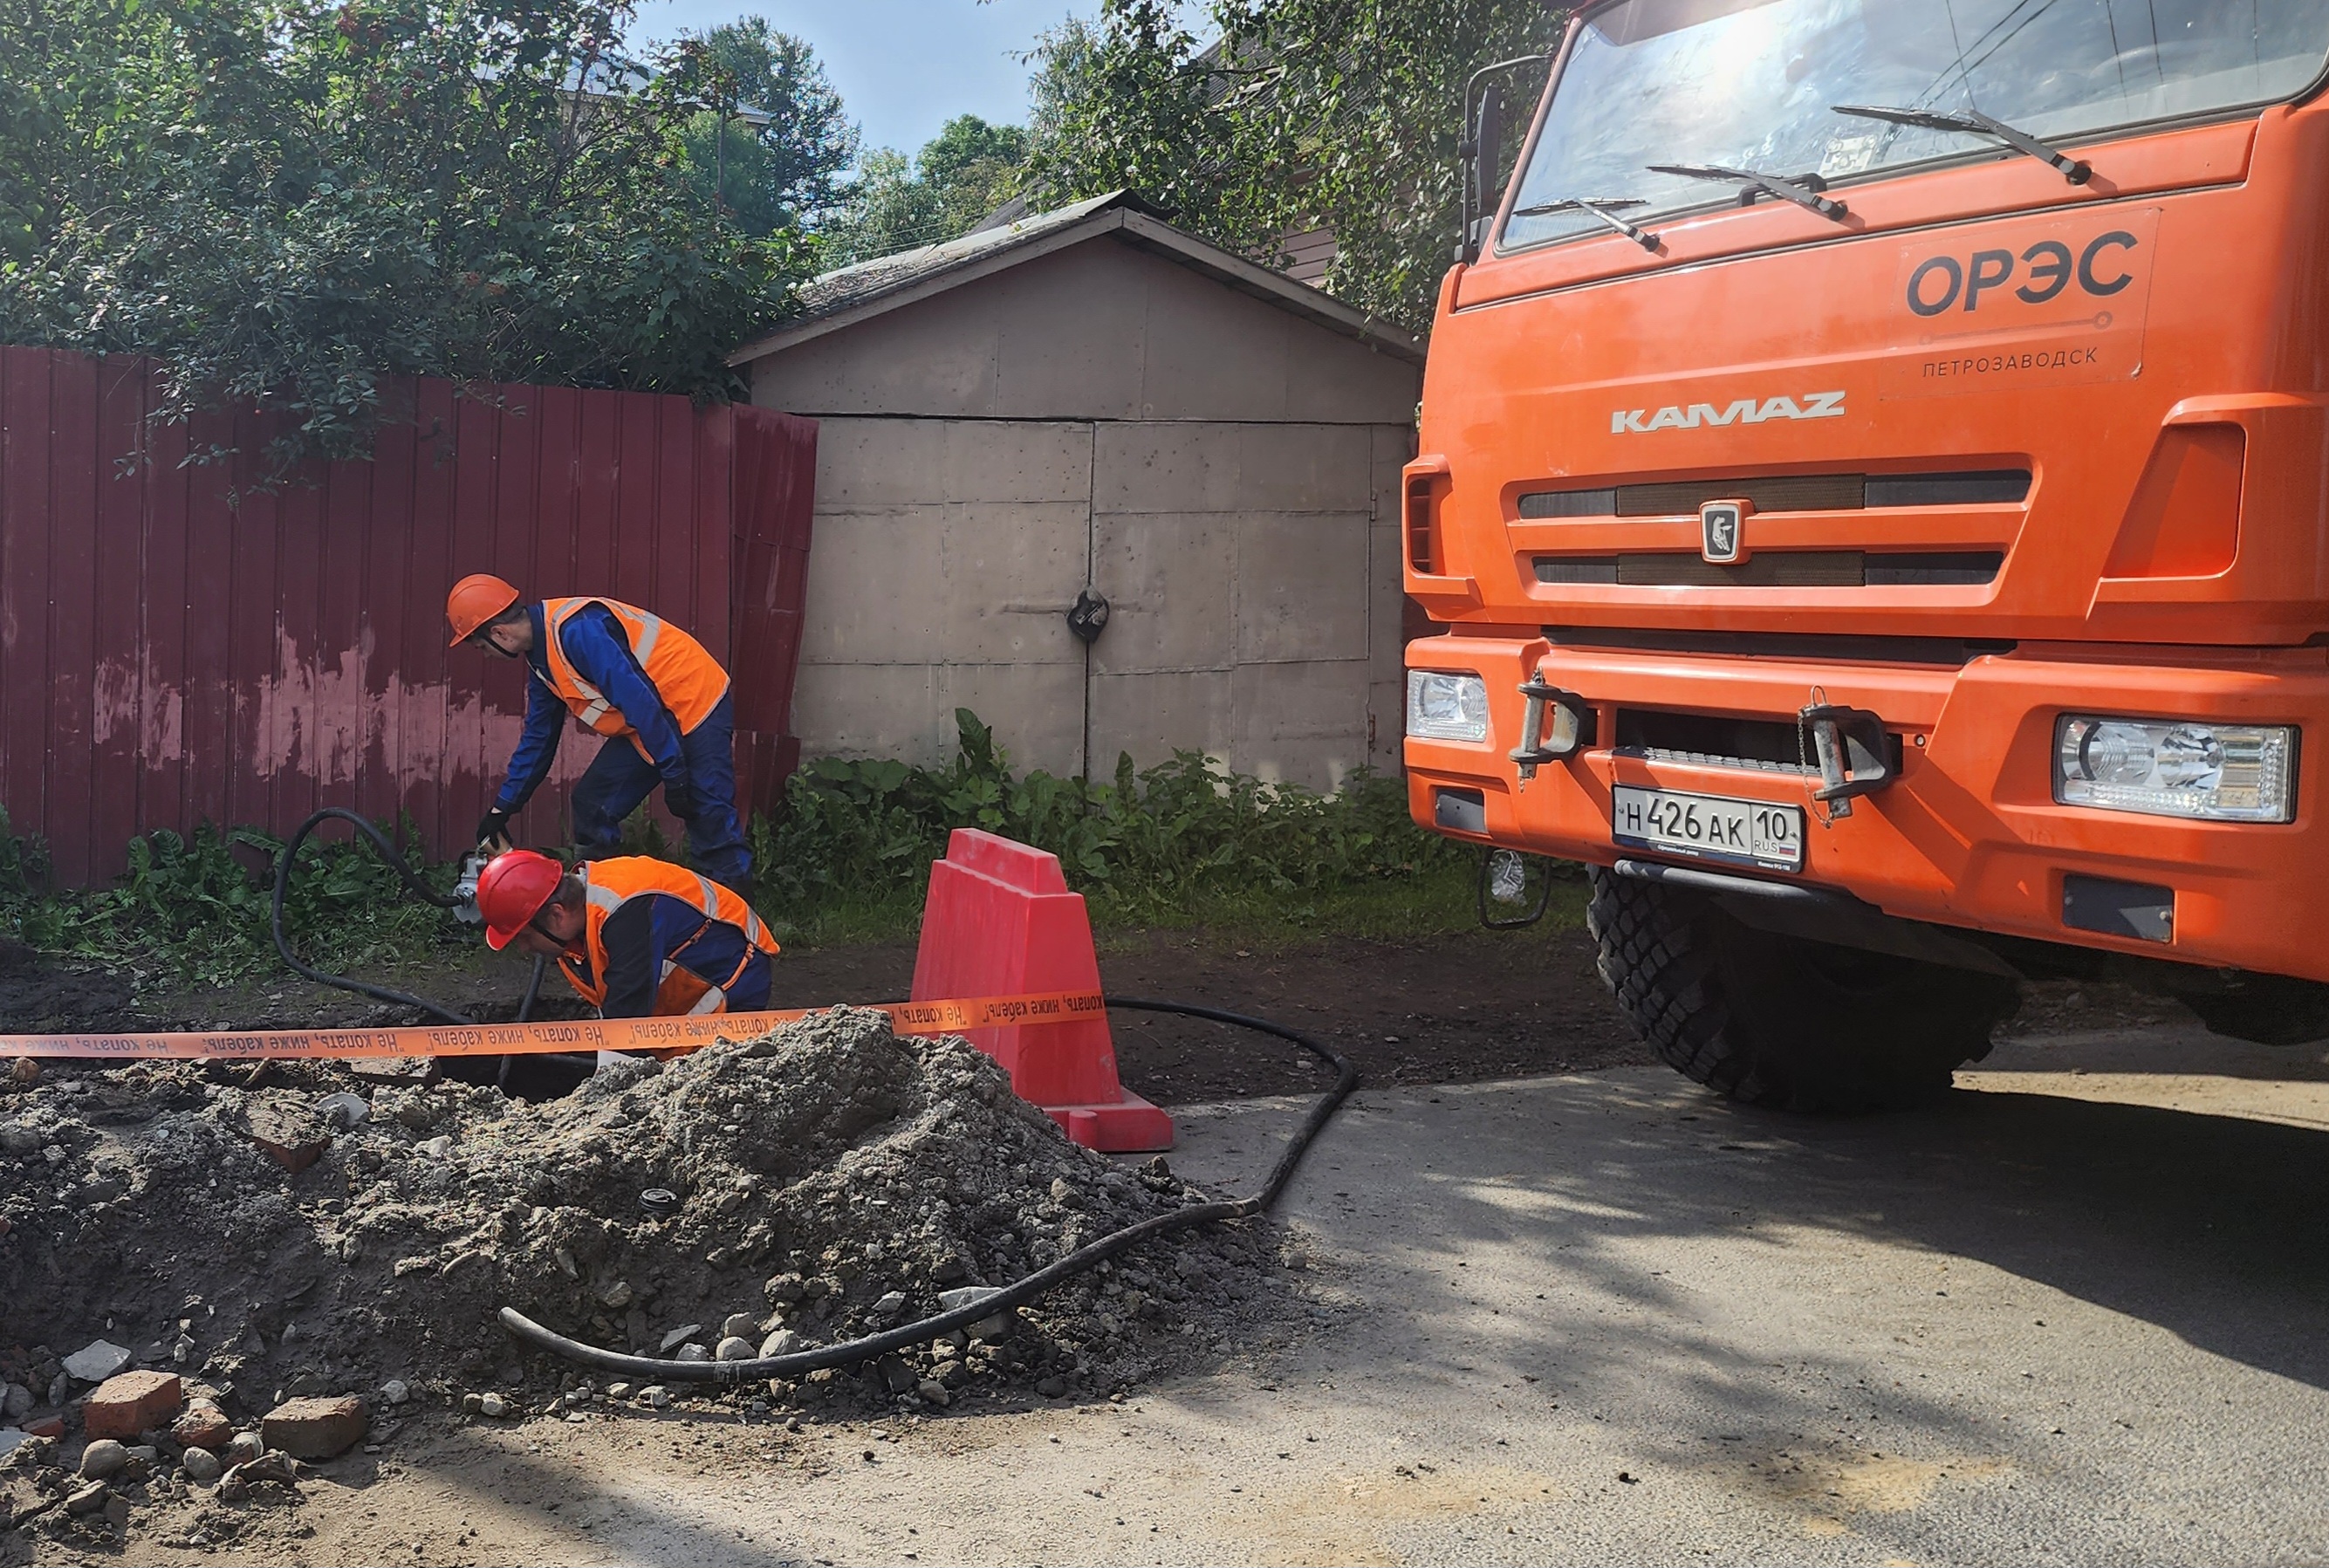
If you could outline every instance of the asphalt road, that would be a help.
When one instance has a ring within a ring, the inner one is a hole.
[[[315,1519],[303,1556],[698,1563],[801,1562],[2315,1563],[2329,1557],[2329,1073],[2321,1052],[2251,1052],[2173,1030],[2008,1045],[1932,1110],[1863,1120],[1811,1121],[1743,1112],[1649,1068],[1490,1085],[1362,1093],[1320,1146],[1281,1211],[1307,1255],[1308,1318],[1204,1377],[1151,1386],[1128,1403],[931,1421],[876,1446],[863,1428],[815,1428],[778,1457],[761,1429],[698,1428],[683,1441],[609,1447],[610,1423],[466,1435]],[[1299,1102],[1277,1100],[1188,1112],[1175,1167],[1226,1188],[1264,1166]],[[478,1533],[447,1546],[453,1518]]]

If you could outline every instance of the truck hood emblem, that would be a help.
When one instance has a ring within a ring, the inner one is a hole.
[[[1668,430],[1696,430],[1707,427],[1752,426],[1774,420],[1811,420],[1845,417],[1846,391],[1808,392],[1800,398],[1779,395],[1766,399],[1742,398],[1719,408],[1711,402],[1668,406],[1654,411],[1645,409],[1612,411],[1611,434],[1646,433]]]

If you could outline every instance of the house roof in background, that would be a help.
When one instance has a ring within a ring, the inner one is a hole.
[[[1010,217],[1007,207],[982,227],[957,239],[853,264],[815,278],[796,293],[802,312],[777,330],[740,348],[729,356],[731,365],[745,364],[1029,260],[1107,234],[1202,273],[1225,285],[1389,354],[1419,364],[1425,359],[1422,342],[1397,326],[1170,225],[1162,212],[1129,191],[1120,191],[1046,213]]]

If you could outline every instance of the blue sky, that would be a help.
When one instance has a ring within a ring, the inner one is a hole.
[[[1098,0],[643,0],[633,36],[658,39],[728,22],[741,14],[762,14],[778,29],[806,39],[816,49],[852,116],[863,127],[867,146],[917,151],[950,118],[970,112],[994,122],[1024,122],[1029,69],[1011,57],[1071,13],[1089,18],[1098,13]]]

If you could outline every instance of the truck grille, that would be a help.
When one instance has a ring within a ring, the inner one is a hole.
[[[2029,470],[1985,470],[1919,475],[1821,475],[1718,478],[1581,488],[1551,489],[1523,494],[1517,501],[1518,516],[1528,520],[1692,515],[1710,500],[1749,501],[1758,513],[1862,510],[1870,508],[1941,507],[2022,503],[2027,498],[2032,477]]]
[[[1789,775],[1816,774],[1817,762],[1808,758],[1795,723],[1624,708],[1617,714],[1617,754],[1646,760]],[[1901,765],[1900,738],[1888,736],[1891,766],[1897,771]]]
[[[1537,556],[1533,563],[1537,581],[1542,584],[1682,587],[1853,587],[1985,585],[1994,581],[2004,562],[2003,552],[1868,553],[1853,551],[1798,551],[1759,553],[1740,563],[1724,565],[1707,562],[1698,555],[1681,552],[1637,553],[1594,556]]]

